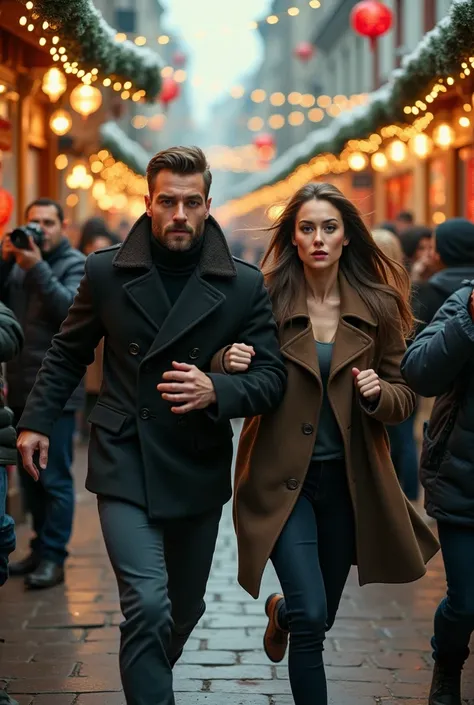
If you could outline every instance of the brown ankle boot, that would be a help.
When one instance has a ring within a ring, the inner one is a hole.
[[[275,663],[280,663],[283,659],[287,650],[289,631],[281,628],[278,622],[278,609],[281,603],[284,599],[283,595],[275,593],[268,597],[265,606],[265,611],[269,621],[264,636],[264,649],[266,654],[271,661]]]
[[[435,663],[432,680],[431,688],[429,698],[429,705],[462,705],[461,698],[461,668],[448,668],[440,663]]]

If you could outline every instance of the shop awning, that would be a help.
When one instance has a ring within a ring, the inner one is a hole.
[[[274,162],[268,170],[245,179],[228,193],[225,208],[232,211],[232,202],[236,203],[245,196],[282,181],[297,169],[319,154],[339,154],[348,141],[367,138],[370,134],[393,122],[410,122],[403,108],[423,96],[430,85],[441,77],[448,77],[455,69],[459,70],[461,62],[474,54],[474,0],[453,0],[448,15],[440,21],[434,29],[426,34],[414,51],[403,59],[401,68],[394,71],[388,83],[370,95],[368,103],[338,116],[328,127],[315,130],[301,143],[291,148]]]

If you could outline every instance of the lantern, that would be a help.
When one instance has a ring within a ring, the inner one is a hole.
[[[348,156],[348,164],[350,169],[354,171],[363,171],[368,165],[368,157],[361,152],[354,152]]]
[[[302,41],[296,46],[293,53],[296,58],[305,63],[309,61],[313,57],[315,53],[315,47],[311,43],[306,41]]]
[[[168,77],[163,80],[162,87],[159,97],[159,101],[166,107],[173,101],[179,97],[180,93],[180,87],[178,83],[172,78]]]
[[[400,140],[395,140],[387,147],[387,153],[388,157],[392,162],[397,163],[402,163],[406,159],[407,153],[407,148],[405,143]]]
[[[393,19],[392,11],[388,7],[378,0],[362,0],[353,7],[350,18],[352,27],[356,33],[369,38],[372,50],[375,48],[377,38],[383,35],[392,27]]]
[[[258,156],[260,161],[265,164],[272,159],[275,155],[275,142],[274,138],[271,134],[267,133],[261,133],[256,135],[253,141],[254,146],[258,149]]]
[[[9,221],[13,212],[14,206],[14,201],[13,197],[10,192],[3,188],[0,188],[0,227],[5,226]]]
[[[412,152],[419,158],[424,159],[428,157],[432,150],[432,141],[429,136],[424,133],[420,133],[411,138],[409,145]]]
[[[387,168],[388,162],[386,155],[383,151],[378,151],[373,154],[371,158],[371,165],[374,170],[379,172],[383,171]]]
[[[67,88],[67,80],[60,68],[52,67],[44,75],[42,83],[42,90],[50,99],[54,104],[63,94]]]
[[[180,67],[184,66],[186,64],[187,58],[186,54],[185,53],[180,51],[176,51],[173,55],[172,57],[172,61],[173,65]]]
[[[433,140],[435,144],[439,147],[443,149],[448,149],[452,144],[454,140],[455,136],[454,132],[450,125],[446,123],[442,123],[435,128],[433,132]]]
[[[76,87],[71,93],[70,98],[70,102],[73,109],[78,113],[85,118],[97,111],[102,106],[102,95],[99,89],[91,85],[81,84]]]
[[[72,119],[70,114],[66,110],[59,109],[54,112],[51,116],[49,124],[51,129],[53,133],[59,136],[63,136],[69,132],[72,126]]]

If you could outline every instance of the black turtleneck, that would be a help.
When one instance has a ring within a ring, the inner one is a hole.
[[[187,282],[197,265],[200,259],[203,241],[203,236],[188,251],[172,251],[163,246],[154,236],[151,236],[151,250],[152,258],[161,278],[172,307],[179,297]]]

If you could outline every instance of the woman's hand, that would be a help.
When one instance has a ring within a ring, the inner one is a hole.
[[[379,377],[375,371],[371,369],[363,371],[358,370],[357,368],[353,368],[352,371],[356,385],[360,393],[364,398],[366,400],[371,403],[377,402],[380,396],[381,392],[380,380]]]
[[[226,352],[224,356],[224,368],[228,374],[232,374],[246,372],[251,362],[252,358],[255,354],[254,347],[246,345],[242,343],[234,343]]]

